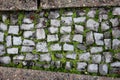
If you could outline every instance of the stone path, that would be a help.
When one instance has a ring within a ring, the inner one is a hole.
[[[66,72],[75,72],[85,74],[105,75],[107,76],[111,74],[116,74],[120,75],[120,25],[119,27],[120,21],[120,7],[115,7],[111,8],[94,8],[72,9],[63,9],[53,10],[49,11],[45,10],[42,11],[37,13],[33,12],[17,12],[5,13],[1,12],[0,25],[0,65],[7,66],[18,67],[27,68],[38,69],[51,70],[55,71],[56,70]]]

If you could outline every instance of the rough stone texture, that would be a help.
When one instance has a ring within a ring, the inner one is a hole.
[[[73,18],[74,23],[80,23],[85,22],[86,18],[87,17],[79,17],[77,18]]]
[[[34,24],[23,24],[19,27],[23,30],[32,30],[34,28]]]
[[[90,53],[88,51],[87,53],[79,54],[79,60],[82,61],[89,61],[90,59]]]
[[[82,43],[83,41],[83,36],[79,34],[77,34],[73,36],[73,41],[78,41],[76,42]]]
[[[119,60],[120,60],[120,53],[116,53],[114,57],[115,58]]]
[[[110,29],[109,23],[107,22],[102,22],[101,25],[101,30],[104,31],[105,31]]]
[[[111,66],[112,67],[120,67],[120,62],[116,61],[118,62],[111,63],[110,67]]]
[[[38,44],[37,42],[36,49],[39,53],[40,52],[48,52],[47,43],[45,42],[39,42]]]
[[[67,55],[66,53],[66,58],[71,59],[76,59],[76,55],[77,56],[75,53],[70,54],[69,52]]]
[[[66,70],[70,70],[71,68],[71,63],[70,62],[66,62],[65,68]]]
[[[99,27],[99,23],[92,19],[88,19],[90,20],[87,20],[86,25],[87,28],[89,29],[97,32]]]
[[[87,68],[88,72],[92,73],[90,72],[94,73],[92,72],[97,73],[98,71],[98,65],[96,64],[89,64],[88,66],[88,70]]]
[[[37,39],[45,39],[46,35],[45,37],[45,30],[43,29],[37,29],[36,34]]]
[[[34,48],[34,47],[22,46],[21,51],[22,52],[32,52]]]
[[[83,44],[79,44],[78,43],[77,48],[81,50],[86,50],[88,48]]]
[[[101,55],[97,54],[99,55],[92,55],[92,63],[100,63],[102,59]]]
[[[12,37],[11,36],[7,36],[6,39],[6,46],[8,47],[12,46]]]
[[[114,28],[112,31],[112,36],[115,38],[120,38],[120,30],[118,28]]]
[[[107,50],[111,49],[112,45],[111,47],[111,39],[104,39],[105,49]]]
[[[103,41],[103,34],[101,33],[94,33],[95,41],[96,44],[99,45],[103,45],[104,44]]]
[[[99,65],[99,71],[101,75],[106,75],[108,72],[108,68],[107,64],[103,64]]]
[[[13,45],[21,45],[22,44],[22,40],[21,37],[15,37],[17,36],[13,37]]]
[[[60,44],[54,44],[50,46],[50,49],[53,51],[61,51],[62,48]]]
[[[55,34],[53,33],[58,33],[58,28],[56,27],[50,27],[49,30],[50,33]]]
[[[0,42],[3,42],[4,40],[4,33],[0,32]]]
[[[101,47],[92,47],[90,50],[91,53],[98,53],[103,51],[103,48]]]
[[[3,23],[0,23],[0,30],[5,31],[7,30],[7,25]]]
[[[8,54],[18,54],[18,48],[8,48],[7,51]]]
[[[30,40],[24,39],[22,44],[25,46],[35,46],[35,45],[34,41]]]
[[[61,17],[61,20],[64,25],[72,25],[72,17]]]
[[[75,33],[81,33],[81,35],[84,31],[84,27],[80,25],[75,25]]]
[[[85,71],[87,66],[87,63],[83,62],[78,62],[77,65],[77,70],[80,71]]]
[[[15,79],[16,80],[21,80],[21,78],[23,78],[27,80],[50,80],[61,79],[66,80],[64,79],[68,80],[72,79],[73,80],[75,79],[80,80],[84,80],[82,79],[89,80],[97,80],[95,79],[102,80],[120,80],[120,78],[105,77],[92,76],[84,75],[72,74],[68,73],[54,72],[46,71],[34,70],[24,69],[12,68],[0,67],[0,72],[1,76],[0,74],[0,79],[7,80],[7,79],[11,80]],[[28,75],[30,76],[27,76]]]
[[[94,43],[93,32],[91,31],[92,32],[88,32],[86,35],[86,44],[89,45]]]
[[[67,44],[65,43],[63,46],[63,50],[66,51],[73,51],[74,49],[73,45]]]
[[[59,27],[60,25],[60,20],[57,20],[53,19],[49,22],[51,22],[51,26]]]
[[[65,34],[69,33],[73,30],[71,30],[71,26],[62,26],[60,29],[60,33]]]
[[[4,56],[6,57],[0,57],[0,62],[5,64],[9,64],[11,61],[10,57],[8,56]]]
[[[47,35],[47,42],[51,42],[58,41],[58,39],[59,39],[57,34],[55,35]]]
[[[5,53],[5,47],[2,45],[0,45],[0,56],[4,55]]]
[[[117,27],[119,24],[119,19],[117,18],[113,18],[111,19],[110,20],[111,24],[112,22],[112,27]]]
[[[112,43],[112,49],[116,49],[116,50],[120,48],[120,40],[116,39],[113,39],[113,43],[112,41],[113,45]]]
[[[26,0],[0,0],[0,10],[37,10],[37,0],[33,0],[35,1],[32,0],[28,0],[30,1]]]
[[[107,63],[113,62],[111,61],[113,60],[112,53],[108,52],[103,52],[104,57],[104,61]]]
[[[41,54],[40,57],[40,61],[49,61],[47,62],[51,61],[51,57],[49,53],[45,54]]]
[[[62,35],[60,41],[61,42],[71,42],[70,35]]]
[[[23,36],[25,38],[30,38],[34,35],[34,31],[24,31]]]
[[[52,0],[54,1],[45,0],[41,0],[41,4],[40,2],[41,7],[45,9],[54,8],[61,8],[65,7],[63,8],[68,7],[81,7],[85,6],[83,7],[88,6],[86,7],[90,6],[88,7],[99,6],[108,6],[112,5],[115,6],[120,5],[120,2],[118,0],[110,1],[106,1],[108,0],[102,1],[99,0],[95,1],[97,0],[92,1],[90,0],[86,1],[82,0],[74,0],[76,1],[72,0],[64,0],[66,1],[62,0],[56,1]]]

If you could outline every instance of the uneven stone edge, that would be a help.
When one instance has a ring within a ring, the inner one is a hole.
[[[12,68],[0,67],[0,80],[14,80],[12,79],[17,80],[120,80],[120,78],[113,78],[94,76],[88,76],[84,75],[72,74],[66,73],[56,72],[44,71],[32,70],[22,69]]]

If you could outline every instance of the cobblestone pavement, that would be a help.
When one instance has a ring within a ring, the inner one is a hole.
[[[108,76],[111,74],[115,74],[111,76],[113,76],[120,75],[120,20],[120,7],[114,7],[110,8],[92,8],[62,9],[47,11],[49,10],[43,10],[40,12],[34,13],[36,12],[1,12],[0,25],[0,65],[24,68],[40,69],[57,71],[68,72],[78,73],[92,75],[104,75]]]

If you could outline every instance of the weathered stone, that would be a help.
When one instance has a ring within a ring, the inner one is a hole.
[[[84,27],[80,25],[75,25],[75,33],[81,33],[81,35],[84,31]]]
[[[29,18],[24,18],[23,21],[23,23],[25,23],[29,24],[33,22],[34,21]]]
[[[107,12],[102,11],[104,12],[100,14],[99,17],[99,22],[100,22],[104,21],[108,19],[108,15]],[[105,9],[105,11],[106,11],[106,10]]]
[[[112,44],[112,49],[116,49],[116,50],[120,48],[120,40],[116,39],[113,39]]]
[[[119,19],[117,18],[112,18],[114,19],[110,19],[111,24],[112,22],[112,27],[117,27],[119,24]]]
[[[22,52],[32,52],[34,49],[34,47],[22,46],[21,51]]]
[[[8,47],[12,46],[12,37],[11,36],[7,36],[6,39],[6,46]]]
[[[4,40],[4,33],[0,32],[0,42],[3,42]]]
[[[24,31],[23,36],[25,38],[29,38],[33,36],[34,32],[35,31]]]
[[[52,42],[60,40],[59,39],[57,34],[53,35],[47,35],[47,42]]]
[[[33,54],[29,53],[27,53],[25,57],[25,60],[34,60],[35,56]]]
[[[86,25],[87,28],[89,29],[97,32],[99,27],[99,23],[92,19],[88,19],[90,20],[87,20]]]
[[[14,25],[18,24],[19,20],[18,22],[18,18],[19,14],[16,12],[11,14],[10,15],[10,24]]]
[[[77,14],[76,12],[77,16],[85,16],[86,15],[86,11],[84,10],[77,10]]]
[[[66,62],[65,69],[70,70],[71,69],[71,65],[73,65],[69,62]]]
[[[109,24],[106,20],[106,22],[102,22],[101,25],[101,30],[104,31],[111,29],[110,28]]]
[[[71,42],[70,35],[62,35],[60,41],[61,42]]]
[[[107,64],[100,64],[99,67],[99,71],[101,75],[107,75],[108,71],[108,67]]]
[[[96,11],[94,10],[92,10],[88,12],[87,15],[89,17],[94,18],[96,14]]]
[[[60,25],[60,20],[52,19],[51,20],[51,26],[59,27]]]
[[[104,39],[105,48],[106,50],[111,49],[112,45],[111,47],[111,39]]]
[[[0,10],[37,10],[37,0],[33,0],[35,1],[31,0],[27,1],[28,0],[2,0],[0,1],[1,7],[0,5]]]
[[[61,51],[62,49],[61,45],[59,44],[54,44],[50,46],[50,49],[53,51]]]
[[[61,16],[72,16],[73,14],[73,12],[71,11],[65,11],[63,15]]]
[[[58,18],[60,16],[59,12],[55,11],[53,11],[55,12],[51,11],[48,17],[48,18],[53,19]]]
[[[113,11],[112,14],[115,15],[120,15],[120,7],[115,7],[114,9],[113,7]]]
[[[2,45],[0,45],[0,56],[4,55],[5,53],[5,47]]]
[[[45,30],[43,29],[37,29],[36,31],[36,35],[37,39],[45,39],[46,35],[45,34]]]
[[[120,68],[120,67],[111,67],[109,71],[109,74],[119,74]]]
[[[114,56],[114,58],[118,59],[119,61],[120,59],[120,53],[116,53]]]
[[[55,34],[53,33],[58,33],[58,28],[56,27],[51,27],[48,29],[50,33]]]
[[[120,38],[120,30],[117,28],[113,28],[112,30],[112,34],[113,38]]]
[[[33,23],[31,24],[23,24],[20,26],[21,30],[32,30],[34,28],[34,24]]]
[[[74,46],[70,44],[65,43],[63,46],[63,50],[66,51],[74,51]]]
[[[63,59],[63,55],[58,53],[54,55],[56,56],[56,57],[61,59],[62,57]]]
[[[99,53],[103,51],[103,48],[101,47],[91,47],[90,52],[93,53]]]
[[[45,54],[40,54],[40,61],[47,61],[47,62],[51,61],[51,57],[49,53]]]
[[[79,44],[78,43],[77,48],[81,50],[86,50],[88,48],[83,44]]]
[[[9,64],[11,61],[10,57],[8,56],[3,56],[5,57],[0,57],[0,62],[5,64]]]
[[[87,63],[83,62],[78,62],[77,65],[77,70],[80,71],[85,71],[87,66]]]
[[[60,33],[63,34],[70,33],[72,31],[71,26],[62,26],[60,29]]]
[[[40,52],[48,52],[47,43],[45,42],[39,42],[38,44],[37,42],[36,49],[39,53]]]
[[[22,45],[27,46],[35,46],[35,45],[34,41],[30,40],[24,39]]]
[[[108,31],[104,33],[104,38],[107,39],[111,38],[111,34],[110,31]]]
[[[16,34],[16,36],[19,32],[19,26],[9,26],[9,28],[8,33],[11,34]]]
[[[82,43],[83,41],[83,36],[79,34],[75,34],[73,37],[73,41],[76,41]]]
[[[59,61],[55,61],[55,64],[56,68],[60,68],[61,66],[61,62]]]
[[[7,20],[8,16],[7,14],[2,14],[2,21],[5,22]]]
[[[24,55],[17,55],[13,57],[13,60],[24,60]]]
[[[71,59],[76,59],[77,55],[77,54],[74,53],[70,54],[72,53],[67,53],[66,56],[66,58]]]
[[[92,55],[92,63],[100,63],[102,59],[101,55],[99,54],[97,55]]]
[[[96,44],[99,45],[104,45],[103,42],[103,34],[101,33],[94,33],[95,41]]]
[[[79,55],[79,60],[82,61],[89,61],[90,59],[90,53],[88,52],[80,54]]]
[[[13,45],[21,45],[22,43],[22,39],[23,38],[14,36],[13,39]]]
[[[97,73],[98,71],[98,65],[96,64],[89,64],[88,66],[88,70],[87,68],[88,72],[93,73]]]
[[[7,51],[8,54],[18,54],[18,48],[8,48]]]
[[[62,24],[67,25],[72,25],[72,17],[61,17],[61,20]]]
[[[113,59],[112,54],[113,53],[107,52],[103,52],[104,60],[107,64],[108,63],[112,62]]]
[[[5,31],[7,30],[7,25],[3,23],[0,23],[0,30]]]
[[[114,62],[109,65],[112,67],[119,67],[120,69],[120,62],[116,61],[118,62]]]
[[[78,18],[73,18],[74,23],[81,23],[85,22],[86,18],[87,17],[76,17]]]
[[[92,32],[88,32],[86,35],[86,44],[89,45],[93,44],[94,43],[93,32],[91,31]]]

